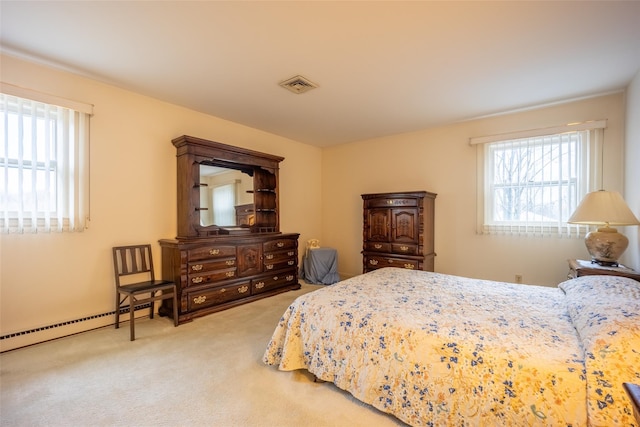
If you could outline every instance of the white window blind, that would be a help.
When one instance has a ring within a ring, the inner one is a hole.
[[[567,220],[585,194],[596,189],[601,180],[601,158],[602,136],[606,121],[600,121],[494,136],[471,139],[471,144],[478,144],[478,182],[477,231],[481,234],[500,234],[538,236],[568,236],[581,237],[588,231],[588,227],[568,224]]]
[[[47,95],[3,84],[0,96],[0,132],[2,140],[0,146],[0,231],[4,233],[25,233],[61,231],[82,231],[88,226],[89,206],[89,122],[91,106],[60,99]],[[20,97],[12,93],[44,99],[48,102]],[[60,105],[69,103],[85,111],[79,111]]]
[[[213,208],[213,223],[220,226],[236,225],[235,213],[236,197],[235,198],[236,190],[236,183],[231,184],[227,184],[215,187],[213,190],[213,200],[215,200]]]

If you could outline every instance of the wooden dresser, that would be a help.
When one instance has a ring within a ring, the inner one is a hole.
[[[289,290],[301,288],[298,282],[298,234],[228,236],[215,239],[205,239],[185,241],[164,239],[159,242],[162,249],[162,278],[173,280],[177,284],[179,305],[179,323],[189,322],[195,317],[202,316]],[[171,314],[171,301],[165,299],[162,311]]]
[[[184,135],[171,141],[177,150],[177,234],[176,239],[163,239],[159,241],[162,252],[162,278],[177,283],[179,323],[189,322],[194,318],[301,287],[298,281],[298,233],[281,233],[279,219],[279,163],[285,158]],[[164,300],[159,314],[173,316],[173,301]],[[232,185],[233,191],[227,192],[220,198],[216,198],[217,190]]]
[[[434,271],[434,210],[436,194],[424,191],[412,192],[363,194],[363,273],[380,268],[390,266],[411,269]]]

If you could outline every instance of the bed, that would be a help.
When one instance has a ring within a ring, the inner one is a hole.
[[[321,380],[331,382],[360,400],[413,426],[471,425],[610,426],[635,426],[631,404],[622,386],[623,382],[640,383],[640,282],[616,276],[589,276],[565,281],[556,288],[513,284],[396,268],[383,268],[298,297],[288,308],[277,325],[262,360],[284,371],[305,369]]]

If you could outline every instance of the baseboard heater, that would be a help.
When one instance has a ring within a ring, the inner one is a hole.
[[[103,313],[72,320],[62,322],[54,324],[31,329],[0,336],[0,341],[23,336],[30,334],[75,324],[92,320],[109,316],[115,316],[115,311],[111,311],[109,312]],[[150,304],[143,304],[135,307],[135,311],[137,311],[150,308]],[[120,313],[122,314],[129,313],[129,306],[121,307]],[[121,321],[127,321],[128,317],[126,318],[122,318]]]

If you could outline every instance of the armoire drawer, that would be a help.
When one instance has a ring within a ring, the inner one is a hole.
[[[400,258],[366,255],[366,263],[368,268],[374,269],[386,267],[394,267],[419,270],[419,260],[415,260],[405,259]]]
[[[418,200],[414,198],[378,198],[376,199],[367,200],[365,205],[367,208],[384,207],[413,207],[418,206]]]
[[[370,242],[365,242],[365,250],[375,251],[380,252],[391,252],[391,243],[375,242],[368,241]]]
[[[401,254],[414,255],[418,253],[418,249],[417,245],[411,244],[391,244],[392,248],[391,252],[392,252],[396,254]]]

